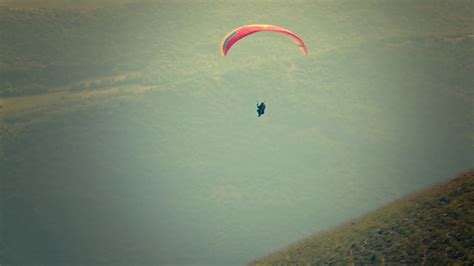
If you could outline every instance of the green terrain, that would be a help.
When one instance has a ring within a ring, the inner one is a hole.
[[[305,239],[260,260],[255,261],[250,265],[310,265],[331,264],[342,265],[384,264],[433,265],[473,265],[474,258],[474,171],[471,171],[445,183],[396,201],[365,216],[326,232]]]

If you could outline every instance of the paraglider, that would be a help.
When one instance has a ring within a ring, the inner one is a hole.
[[[222,41],[220,47],[220,51],[223,56],[226,56],[229,52],[230,48],[237,42],[242,39],[254,33],[267,31],[272,32],[276,32],[284,35],[289,37],[294,40],[303,54],[306,55],[307,53],[307,48],[303,40],[297,35],[293,32],[281,27],[272,25],[260,24],[254,24],[250,25],[246,25],[233,30],[226,35]]]
[[[226,35],[223,39],[220,45],[219,49],[222,56],[227,56],[230,50],[237,42],[246,37],[255,33],[262,32],[275,32],[286,36],[293,40],[297,45],[300,51],[306,56],[308,52],[306,45],[302,39],[295,33],[287,29],[278,26],[263,24],[252,24],[248,25],[242,26],[233,30]],[[257,110],[258,118],[264,114],[266,108],[265,103],[261,102],[260,105],[257,101]]]
[[[257,109],[258,117],[262,116],[264,114],[265,110],[266,107],[264,102],[261,102],[259,105],[257,101]]]

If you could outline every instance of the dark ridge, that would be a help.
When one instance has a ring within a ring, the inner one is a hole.
[[[447,182],[398,200],[365,216],[324,233],[313,236],[293,244],[282,250],[250,263],[250,265],[319,265],[323,264],[352,265],[379,264],[438,265],[474,265],[474,170],[471,170]]]

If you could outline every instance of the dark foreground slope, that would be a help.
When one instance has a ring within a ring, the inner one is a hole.
[[[253,265],[288,265],[329,264],[404,263],[409,264],[444,265],[453,264],[472,265],[474,261],[474,171],[470,171],[452,180],[393,203],[361,218],[322,234],[317,235],[293,244],[287,248],[251,263]]]

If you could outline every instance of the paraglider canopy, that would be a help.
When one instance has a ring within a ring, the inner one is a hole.
[[[281,27],[272,25],[260,24],[254,24],[252,25],[248,25],[237,28],[227,34],[222,41],[220,47],[221,55],[226,56],[233,45],[240,40],[252,34],[259,32],[265,31],[276,32],[284,35],[289,37],[294,40],[300,49],[305,56],[307,53],[307,48],[305,44],[301,38],[293,32]]]

